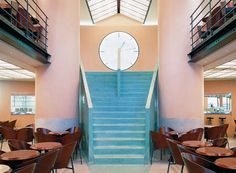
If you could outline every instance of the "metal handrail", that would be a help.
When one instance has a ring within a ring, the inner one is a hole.
[[[18,19],[16,16],[12,15],[12,12],[10,12],[7,11],[3,8],[1,8],[5,15],[10,18],[10,24],[15,26],[11,27],[15,30],[17,26],[19,29],[23,29],[19,27],[23,27],[23,28],[25,32],[25,37],[31,41],[35,44],[41,47],[46,50],[47,50],[47,43],[48,39],[47,36],[48,32],[47,29],[48,25],[47,22],[48,18],[46,15],[34,0],[31,0],[30,2],[34,3],[35,7],[37,10],[33,8],[31,4],[30,3],[29,5],[29,0],[24,0],[26,3],[26,5],[22,5],[18,0],[16,0],[16,2],[20,8],[28,12],[26,16],[18,12],[18,9],[14,7],[13,6],[11,3],[6,0],[4,0],[6,4],[8,4],[10,8],[11,11],[13,10],[19,14],[16,15],[19,15],[22,20],[26,21],[26,24],[22,25],[22,24]],[[39,29],[43,32],[37,31],[39,32],[35,34],[34,31],[34,29],[35,25],[29,20],[32,19],[33,15],[29,12],[29,9],[34,11],[38,18],[39,16],[40,20],[37,25],[41,28]],[[38,12],[40,11],[42,15],[43,13],[45,20]],[[41,23],[42,21],[43,25]],[[45,27],[43,26],[44,24],[45,26]]]
[[[217,25],[217,22],[219,22],[223,20],[224,23],[227,18],[227,16],[233,14],[234,16],[233,12],[236,8],[236,6],[232,7],[229,8],[233,8],[232,9],[226,12],[224,11],[226,8],[230,3],[234,4],[233,0],[226,2],[226,0],[224,6],[221,6],[221,0],[216,0],[218,1],[214,2],[211,0],[203,0],[194,11],[190,16],[191,20],[190,24],[191,26],[190,32],[191,36],[191,42],[192,49],[194,49],[196,45],[197,47],[201,42],[205,41],[199,36],[201,35],[197,36],[197,34],[199,31],[194,31],[199,25],[202,21],[202,19],[208,16],[208,19],[206,23],[197,30],[199,30],[199,29],[207,26],[206,24],[208,23],[210,27],[211,28],[207,28],[207,32],[206,37],[208,38],[214,35],[216,29],[212,29]],[[212,19],[218,15],[218,13],[222,13],[222,17],[214,24],[212,25],[211,23]],[[212,10],[216,8],[218,6],[220,6],[221,7],[218,12],[215,13],[217,14],[211,15]],[[207,6],[209,7],[209,10],[207,12],[203,12],[206,10]],[[203,16],[200,15],[203,14]],[[222,12],[223,10],[223,14]]]
[[[157,79],[157,72],[159,67],[157,63],[152,77],[152,79],[151,84],[149,90],[148,96],[147,99],[145,109],[150,109],[152,98],[155,88],[155,84]]]
[[[88,106],[88,108],[93,108],[93,106],[90,93],[86,77],[84,67],[82,62],[81,60],[79,66],[81,70],[81,74],[82,78],[81,80],[83,80],[84,87],[85,91],[85,95],[87,100]]]

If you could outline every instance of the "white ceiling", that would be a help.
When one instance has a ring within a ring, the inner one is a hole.
[[[34,73],[24,69],[18,66],[8,63],[4,61],[0,60],[0,80],[33,80],[35,78],[35,74]]]
[[[236,77],[236,61],[235,59],[233,60],[228,62],[221,65],[219,65],[214,68],[208,70],[204,72],[204,78],[207,79],[235,79]]]

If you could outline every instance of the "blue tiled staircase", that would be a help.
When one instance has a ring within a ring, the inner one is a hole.
[[[145,106],[149,90],[153,72],[122,72],[120,80],[120,97],[117,93],[117,74],[114,72],[87,72],[86,75],[93,104],[93,108],[91,130],[90,132],[93,137],[92,140],[91,152],[93,153],[93,164],[144,164],[148,162],[149,158],[147,155],[149,151],[149,146],[147,146],[146,140],[149,140],[148,133],[146,133],[147,128],[151,128],[146,126],[146,114]]]

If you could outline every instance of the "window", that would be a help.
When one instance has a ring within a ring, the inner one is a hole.
[[[232,100],[231,99],[231,93],[226,93],[228,94],[219,94],[209,95],[205,96],[205,113],[208,114],[230,114],[231,112],[231,104]]]
[[[26,94],[14,94],[12,95],[11,96],[11,114],[14,115],[20,115],[35,114],[35,97],[34,95]]]

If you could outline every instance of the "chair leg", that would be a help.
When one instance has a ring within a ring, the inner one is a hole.
[[[2,151],[3,143],[3,139],[1,139],[1,149]]]
[[[71,160],[72,172],[74,173],[74,169],[73,158],[71,156]]]
[[[160,160],[162,160],[162,155],[163,151],[164,150],[160,149]]]
[[[168,162],[168,166],[167,173],[169,173],[170,163],[170,159]]]
[[[183,171],[184,165],[182,165],[181,169],[181,173],[183,173]]]
[[[79,151],[81,163],[82,166],[82,156],[80,148]]]

